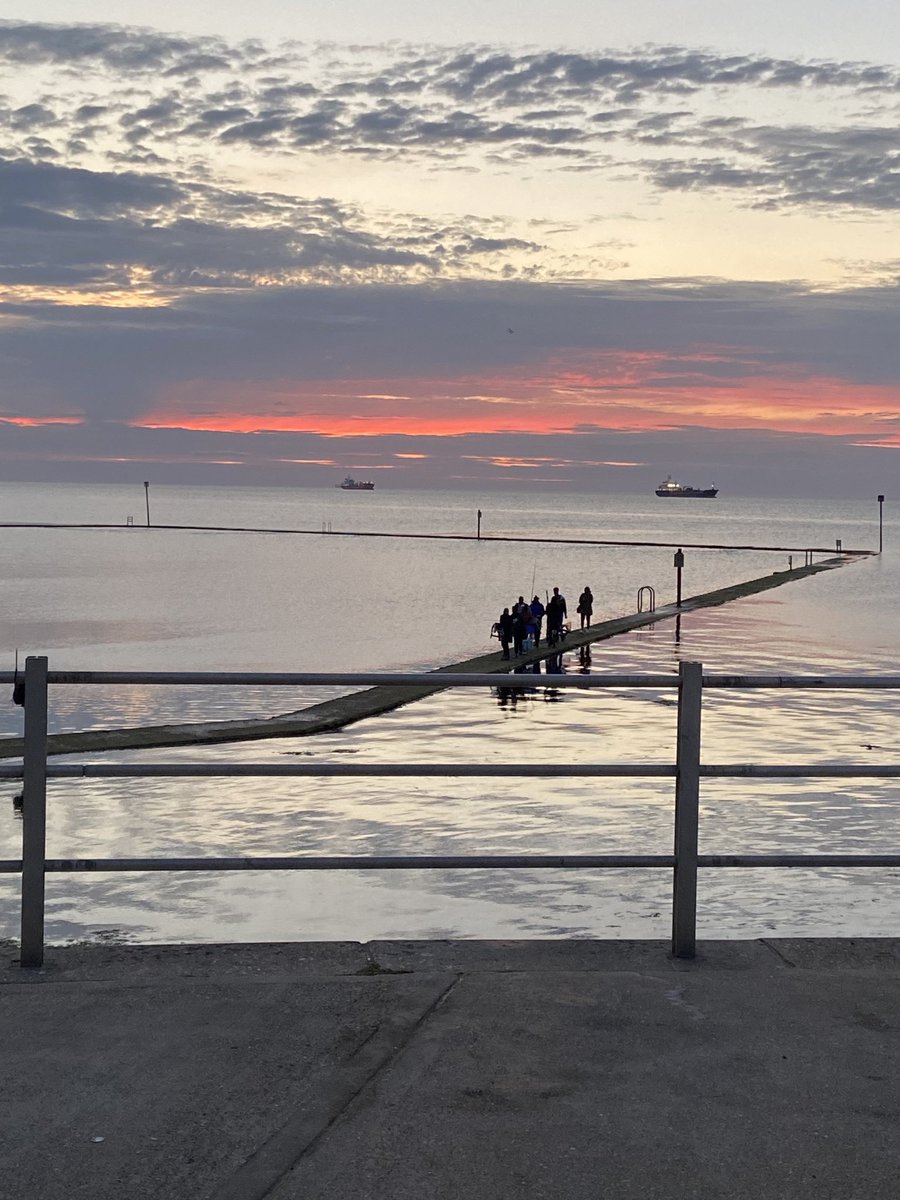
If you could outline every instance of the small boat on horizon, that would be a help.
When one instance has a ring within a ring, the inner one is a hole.
[[[671,478],[671,476],[667,476],[666,480],[658,486],[655,492],[656,497],[700,498],[715,498],[719,490],[714,486],[707,488],[699,488],[681,485]]]
[[[343,490],[360,490],[371,491],[375,489],[375,484],[371,481],[366,481],[356,480],[348,474],[341,483],[335,486]]]

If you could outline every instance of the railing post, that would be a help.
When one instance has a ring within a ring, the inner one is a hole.
[[[696,946],[696,924],[700,759],[700,741],[702,694],[702,664],[682,662],[679,667],[679,696],[678,700],[674,852],[675,859],[673,892],[672,955],[681,958],[694,958]]]
[[[26,659],[25,677],[23,783],[21,934],[20,966],[25,967],[41,967],[43,963],[44,943],[44,906],[45,884],[47,727],[47,658],[31,656]]]

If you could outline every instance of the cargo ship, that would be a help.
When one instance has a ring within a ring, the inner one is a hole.
[[[375,484],[371,481],[365,481],[355,480],[352,476],[347,476],[340,484],[336,486],[343,490],[360,490],[371,491],[375,489]]]
[[[715,498],[719,490],[714,486],[707,488],[699,488],[681,485],[668,476],[657,488],[655,493],[657,497],[700,498]]]

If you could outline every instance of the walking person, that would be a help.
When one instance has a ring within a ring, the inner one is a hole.
[[[554,588],[554,593],[549,599],[546,607],[547,637],[547,644],[554,647],[561,637],[565,606],[564,599],[560,597],[558,588]]]
[[[593,609],[593,598],[591,589],[586,585],[579,598],[577,609],[581,619],[580,628],[583,629],[591,624],[591,620]]]
[[[505,607],[497,622],[498,634],[502,649],[502,658],[509,661],[510,655],[510,643],[513,637],[513,633],[514,619],[510,612],[509,608]]]

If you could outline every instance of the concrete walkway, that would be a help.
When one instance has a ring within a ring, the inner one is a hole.
[[[68,1200],[334,1200],[503,1200],[523,1197],[550,1200],[697,1198],[893,1200],[900,1175],[900,941],[798,941],[706,943],[696,963],[673,962],[662,943],[583,942],[302,944],[268,946],[51,948],[43,971],[21,971],[7,942],[1,988],[0,1196]]]

